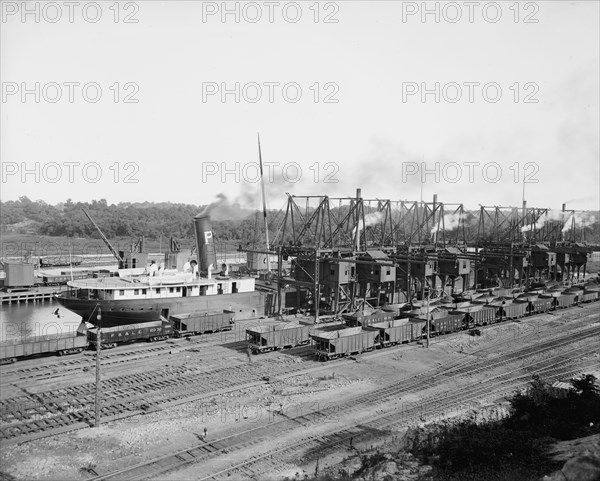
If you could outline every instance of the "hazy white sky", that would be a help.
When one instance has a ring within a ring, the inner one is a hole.
[[[287,192],[299,195],[351,195],[361,186],[364,198],[420,199],[423,158],[429,171],[422,189],[427,200],[436,192],[440,201],[467,205],[521,205],[523,173],[527,174],[526,197],[530,206],[557,208],[565,201],[573,209],[599,209],[599,1],[485,2],[205,2],[195,1],[79,2],[1,2],[1,120],[2,200],[11,200],[23,195],[51,203],[106,198],[109,203],[124,201],[164,201],[207,204],[222,192],[250,207],[257,207],[257,132],[261,133],[262,155],[272,176],[266,180],[270,208],[282,207]]]

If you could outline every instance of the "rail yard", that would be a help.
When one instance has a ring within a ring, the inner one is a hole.
[[[481,208],[477,222],[462,207],[438,202],[398,202],[362,199],[360,189],[355,197],[339,199],[290,196],[275,237],[265,248],[248,250],[248,263],[268,266],[256,279],[228,273],[227,265],[212,279],[210,220],[204,214],[195,218],[200,275],[178,274],[161,278],[127,276],[71,282],[64,298],[89,315],[72,333],[1,342],[0,431],[3,471],[16,479],[121,480],[146,479],[267,479],[302,478],[357,452],[371,452],[402,437],[411,427],[504,405],[508,397],[538,375],[549,381],[564,381],[587,372],[600,377],[600,310],[598,277],[587,273],[589,254],[599,247],[585,240],[586,230],[572,211],[529,208]],[[145,271],[147,259],[140,251],[118,256],[119,264],[136,263]],[[164,258],[175,266],[189,260],[190,252],[170,252]],[[252,312],[235,304],[241,297],[252,299]],[[191,309],[213,298],[217,310]],[[120,322],[120,313],[141,322]],[[111,323],[102,327],[101,318],[109,313]],[[276,273],[268,270],[275,259]]]
[[[174,339],[163,345],[145,344],[119,347],[104,356],[102,428],[89,428],[93,420],[93,356],[83,354],[73,358],[49,358],[30,360],[3,367],[2,383],[3,465],[18,466],[15,477],[50,479],[266,479],[292,475],[298,471],[313,472],[318,458],[323,466],[352,449],[364,449],[401,435],[405,427],[498,401],[538,373],[550,379],[562,379],[584,372],[598,372],[599,302],[578,307],[536,315],[526,319],[482,326],[480,336],[470,336],[464,332],[433,338],[429,351],[417,344],[405,344],[327,363],[316,361],[310,346],[247,357],[245,341],[239,341],[239,330],[211,334],[194,339]],[[250,327],[252,321],[245,321],[241,327]],[[209,434],[201,440],[205,427]]]

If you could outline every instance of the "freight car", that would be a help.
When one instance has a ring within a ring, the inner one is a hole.
[[[586,303],[590,302],[597,301],[599,297],[599,292],[595,291],[585,291],[581,297],[581,301],[582,303]]]
[[[397,320],[386,321],[372,324],[364,329],[371,330],[375,330],[379,332],[379,340],[381,347],[386,347],[414,341],[421,338],[425,322],[415,321],[408,321],[405,319],[395,319]]]
[[[529,300],[517,301],[511,304],[505,305],[499,308],[499,318],[502,319],[508,319],[508,320],[520,318],[525,316],[528,312],[528,308],[531,302],[538,300],[536,299]]]
[[[259,326],[246,330],[247,340],[251,349],[255,354],[285,348],[289,348],[309,344],[310,340],[309,334],[310,330],[310,326],[297,326],[274,325],[270,326]]]
[[[57,354],[61,355],[78,353],[88,348],[88,329],[83,321],[76,331],[51,335],[37,336],[24,339],[9,340],[0,342],[0,364],[11,363],[23,358],[39,354]]]
[[[467,314],[461,313],[451,313],[446,316],[431,320],[430,331],[430,335],[437,335],[455,332],[466,329],[467,328],[466,319]]]
[[[529,315],[539,314],[547,312],[551,310],[553,305],[553,297],[540,297],[539,299],[533,300],[529,302],[527,310]]]
[[[455,311],[451,311],[451,314],[456,315],[463,315],[464,317],[461,329],[471,328],[475,326],[480,326],[490,324],[496,322],[498,317],[498,307],[492,306],[486,306],[480,305],[478,306],[469,306],[464,308],[456,309]]]
[[[559,308],[575,306],[580,302],[591,302],[600,300],[600,292],[585,290],[582,294],[572,293],[551,294],[530,293],[522,294],[514,300],[507,298],[499,298],[485,305],[477,306],[464,306],[441,316],[430,320],[430,335],[433,336],[457,332],[469,328],[546,312]],[[315,331],[310,337],[315,341],[316,355],[318,359],[331,359],[405,342],[411,342],[423,338],[426,333],[427,325],[426,320],[413,316],[409,322],[406,318],[371,323],[366,315],[344,315],[346,323],[351,325],[362,324],[356,327],[327,330],[323,329]],[[371,330],[371,337],[365,334]]]
[[[171,322],[164,320],[150,322],[102,328],[100,333],[101,343],[101,349],[113,348],[120,344],[143,340],[153,342],[167,339],[173,335],[173,328]],[[98,328],[92,328],[88,330],[88,336],[90,347],[96,348],[98,340]]]
[[[176,337],[188,337],[193,335],[231,330],[234,320],[235,313],[232,311],[224,310],[219,312],[205,313],[188,313],[169,316],[173,326],[173,330]]]
[[[350,314],[346,314],[342,315],[343,318],[346,324],[351,327],[362,326],[368,326],[377,323],[388,321],[392,321],[396,317],[394,312],[384,311],[377,311],[367,314],[362,313]]]
[[[65,284],[71,280],[76,280],[85,279],[90,277],[90,273],[86,272],[77,272],[79,273],[67,274],[63,273],[59,275],[42,275],[42,284],[46,286],[61,285]]]
[[[10,363],[37,354],[56,354],[60,355],[80,353],[89,348],[96,348],[98,328],[87,328],[86,323],[82,321],[77,330],[70,332],[53,335],[38,336],[30,338],[4,341],[0,343],[0,364]],[[133,324],[101,329],[102,349],[113,348],[118,344],[139,341],[155,341],[164,340],[172,336],[173,332],[171,323],[167,321],[156,321],[147,323]]]
[[[327,360],[373,350],[379,345],[379,330],[367,330],[360,327],[354,327],[352,328],[344,328],[333,330],[318,330],[309,336],[315,341],[316,354],[317,360]]]
[[[554,299],[554,305],[555,309],[562,309],[570,307],[577,303],[577,298],[576,294],[566,294],[564,293]]]

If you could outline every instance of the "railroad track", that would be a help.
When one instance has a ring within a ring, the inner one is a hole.
[[[308,367],[305,362],[290,364],[268,362],[270,358],[265,357],[264,361],[213,370],[208,367],[200,367],[192,369],[185,367],[164,369],[150,373],[121,376],[103,382],[104,402],[102,410],[103,421],[111,421],[159,410],[163,408],[266,383],[266,379],[283,375],[290,376],[306,373],[313,369],[320,369],[326,366],[314,368],[315,362]],[[75,430],[91,425],[95,384],[89,383],[83,385],[20,396],[2,401],[0,405],[0,413],[3,424],[0,428],[0,438],[16,442],[48,436],[68,430],[70,425]],[[436,375],[461,374],[473,370],[473,363],[469,359],[444,368],[430,377],[426,371],[425,383],[432,383]],[[555,348],[562,341],[560,336],[545,348],[539,344],[523,349],[522,357],[527,357],[532,350],[537,353]],[[414,381],[421,387],[422,372]],[[311,348],[297,348],[306,352],[307,358]],[[204,394],[198,396],[199,387]],[[339,364],[350,361],[335,361]],[[391,354],[392,350],[384,350]],[[171,394],[175,388],[177,393]]]
[[[287,446],[255,456],[222,470],[200,478],[200,480],[219,479],[230,479],[233,474],[242,474],[245,479],[264,480],[269,472],[282,473],[290,464],[297,467],[299,463],[303,463],[322,458],[342,447],[347,448],[371,442],[392,435],[408,425],[443,419],[455,410],[456,405],[473,402],[483,397],[488,399],[490,395],[501,397],[506,388],[505,384],[510,382],[512,390],[527,385],[533,375],[530,373],[512,378],[507,377],[498,383],[490,392],[490,386],[469,388],[439,396],[423,399],[411,409],[404,409],[399,417],[397,412],[380,415],[364,421],[358,426],[339,429],[322,436],[310,436],[299,442],[294,442],[292,446]],[[584,373],[588,367],[596,367],[595,363],[576,369],[562,367],[564,361],[536,370],[548,380],[561,379]],[[305,454],[298,460],[298,452]]]
[[[204,366],[193,368],[185,366],[163,368],[150,372],[119,376],[102,382],[103,404],[101,414],[104,421],[111,421],[158,410],[163,406],[171,406],[204,398],[209,398],[222,393],[265,384],[278,375],[286,376],[305,373],[325,367],[314,362],[301,361],[292,363],[265,359],[260,361],[215,369]],[[95,382],[81,385],[17,396],[0,402],[0,439],[19,441],[23,437],[30,439],[48,436],[71,425],[76,429],[88,426],[93,423]]]
[[[115,351],[103,352],[102,357],[102,367],[124,364],[130,365],[135,362],[143,363],[150,357],[163,354],[169,351],[177,352],[201,349],[203,357],[211,360],[211,351],[224,343],[239,351],[244,350],[246,342],[237,340],[242,336],[246,328],[256,324],[255,320],[238,321],[234,331],[225,331],[200,335],[192,337],[192,344],[181,339],[171,339],[164,344],[137,343],[125,346],[119,346]],[[20,361],[18,364],[0,366],[1,375],[0,380],[0,387],[16,383],[21,384],[39,379],[50,379],[62,377],[81,372],[84,368],[91,368],[95,366],[94,354],[90,350],[79,357],[57,358],[45,357],[34,361],[43,361],[44,365],[22,366],[26,363],[30,363],[35,360]],[[499,324],[495,323],[479,328],[485,330]],[[301,357],[309,357],[310,348],[304,348],[306,355]],[[465,335],[465,331],[448,335]],[[564,312],[553,312],[549,315],[560,315]],[[438,338],[434,337],[431,341],[435,342]],[[442,335],[441,340],[448,337]],[[506,322],[505,327],[511,324]]]
[[[211,349],[225,344],[233,349],[238,343],[238,350],[242,350],[247,342],[239,339],[244,335],[246,327],[256,326],[256,321],[238,321],[234,330],[203,334],[191,337],[189,341],[182,339],[173,338],[159,345],[152,343],[135,343],[118,347],[114,350],[102,352],[102,366],[109,366],[121,364],[130,364],[135,361],[145,362],[147,358],[170,351],[178,352],[201,348],[208,356]],[[16,380],[20,382],[70,375],[75,372],[80,372],[82,368],[95,366],[94,351],[87,351],[78,357],[60,358],[46,356],[40,359],[19,361],[18,363],[0,366],[2,377],[0,381],[0,386],[11,383]],[[44,364],[29,366],[32,362],[44,362]],[[24,368],[23,364],[28,364]]]
[[[289,417],[237,433],[233,435],[158,458],[151,461],[93,478],[94,480],[143,479],[159,476],[199,462],[205,462],[222,454],[230,453],[257,446],[263,441],[278,436],[282,439],[284,435],[303,425],[311,425],[335,415],[339,411],[346,413],[356,413],[383,404],[398,400],[399,396],[425,391],[432,386],[429,378],[414,378],[407,381],[397,382],[373,392],[347,399],[328,409],[321,411],[312,411],[299,416]],[[437,395],[425,400],[428,404],[437,403],[436,411],[445,406],[451,406],[458,402],[464,402],[483,395],[489,396],[492,387],[507,389],[503,384],[520,379],[524,382],[530,378],[531,374],[516,375],[512,371],[502,377],[498,377],[490,382],[463,389],[456,393]],[[533,351],[530,346],[516,350],[513,354],[517,361],[525,356],[532,356],[574,343],[597,338],[600,333],[600,327],[593,327],[582,333],[575,333],[570,339],[552,340],[538,347],[538,352]],[[397,413],[376,416],[371,422],[375,424],[361,423],[359,432],[356,427],[346,427],[335,430],[335,436],[346,439],[345,429],[349,436],[355,436],[361,432],[381,433],[381,426],[392,426],[395,418],[398,423]],[[251,459],[233,467],[210,475],[207,479],[217,476],[225,476],[236,470],[241,470],[250,476],[254,470],[249,466],[257,460]],[[573,360],[571,355],[568,359],[562,359],[557,363],[555,357],[530,364],[530,366],[538,366],[540,372]],[[495,359],[480,359],[470,367],[480,373],[499,367]],[[269,456],[277,456],[274,462],[269,457],[269,462],[277,464],[283,462],[277,460],[278,453],[282,455],[289,450],[297,450],[298,446],[295,442],[293,446],[269,452]],[[445,375],[446,380],[462,376],[464,372],[457,368],[452,374],[441,371],[438,375]],[[419,401],[418,408],[429,405]],[[406,416],[401,422],[406,422]]]

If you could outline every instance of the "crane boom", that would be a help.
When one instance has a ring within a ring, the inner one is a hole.
[[[99,227],[94,221],[87,211],[83,208],[82,209],[82,210],[87,217],[91,222],[97,230],[100,235],[102,239],[109,249],[113,255],[117,260],[120,264],[124,262],[124,260],[114,248],[110,243],[103,233]]]

